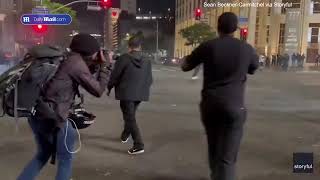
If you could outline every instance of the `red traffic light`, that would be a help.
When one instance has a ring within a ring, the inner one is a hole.
[[[113,17],[116,17],[117,16],[117,12],[115,11],[113,11],[112,14]]]
[[[112,7],[112,0],[101,0],[101,7],[105,9],[107,9]]]
[[[242,40],[246,40],[248,35],[248,28],[241,28],[240,31],[240,37]]]
[[[34,31],[37,33],[45,33],[48,29],[47,25],[42,25],[38,24],[40,25],[34,25],[32,26]]]
[[[202,12],[200,8],[197,8],[195,12],[195,18],[196,20],[200,20],[201,18]]]
[[[247,29],[245,28],[243,31],[243,33],[247,33]]]

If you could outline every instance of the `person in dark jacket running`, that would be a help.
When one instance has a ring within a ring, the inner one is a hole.
[[[48,102],[59,117],[60,121],[57,122],[57,125],[60,129],[57,134],[57,142],[56,146],[58,165],[56,177],[56,180],[71,180],[73,154],[69,151],[73,149],[76,137],[75,129],[69,124],[67,120],[69,111],[74,101],[79,86],[81,86],[91,94],[97,97],[101,96],[105,90],[110,73],[109,62],[104,56],[100,49],[98,42],[91,36],[87,34],[80,34],[74,37],[70,46],[72,52],[67,60],[63,61],[56,74],[45,88],[44,99]],[[51,124],[44,120],[39,118],[37,116],[30,118],[29,123],[34,134],[38,149],[38,150],[35,156],[24,169],[17,180],[34,180],[48,161],[52,153],[54,147],[52,130]],[[98,61],[100,66],[97,79],[92,74],[89,69],[98,65]]]
[[[150,88],[153,81],[152,75],[152,71],[151,62],[142,55],[141,50],[142,38],[139,36],[133,36],[129,41],[129,52],[119,57],[114,66],[108,85],[108,96],[111,90],[115,87],[115,96],[117,100],[120,100],[120,106],[123,114],[124,124],[124,129],[121,135],[121,142],[126,143],[131,135],[135,145],[127,152],[130,154],[139,154],[144,153],[144,144],[142,138],[136,119],[136,112],[139,105],[142,101],[148,101],[150,94]]]
[[[193,51],[191,55],[187,56],[182,66],[182,71],[190,71],[200,64],[203,64],[204,74],[204,78],[202,94],[201,109],[201,117],[207,134],[209,157],[209,163],[211,170],[211,176],[212,180],[235,180],[235,171],[237,156],[243,133],[243,128],[246,118],[247,112],[244,101],[244,96],[247,78],[247,74],[253,74],[259,66],[259,59],[254,49],[247,43],[233,37],[238,25],[238,18],[234,13],[228,12],[222,14],[218,20],[218,27],[219,37],[201,44]]]

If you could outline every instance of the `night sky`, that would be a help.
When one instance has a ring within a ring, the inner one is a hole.
[[[77,11],[77,17],[80,23],[80,28],[81,32],[94,33],[102,33],[103,27],[103,12],[97,12],[87,11],[86,6],[87,8],[87,3],[82,3],[78,4],[72,5],[72,8]],[[175,0],[137,0],[137,8],[141,8],[142,9],[141,13],[147,13],[150,11],[155,14],[159,14],[167,12],[168,7],[169,8],[174,9],[175,4]],[[58,2],[64,4],[74,1],[75,0],[53,0],[51,1]],[[113,0],[113,7],[118,8],[119,8],[120,4],[120,0]]]
[[[166,12],[168,8],[174,9],[175,5],[175,0],[137,0],[137,7],[140,7],[142,9],[142,13],[148,13],[151,9],[152,13],[158,14],[161,14],[162,12]]]

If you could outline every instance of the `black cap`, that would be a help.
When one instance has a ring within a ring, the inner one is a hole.
[[[218,31],[221,33],[228,34],[232,33],[236,31],[238,27],[238,18],[234,13],[230,12],[225,12],[219,17],[218,22]]]
[[[71,43],[70,48],[73,51],[79,53],[84,56],[90,56],[99,51],[100,49],[99,43],[98,42],[94,37],[89,34],[79,34],[75,36],[74,37]]]

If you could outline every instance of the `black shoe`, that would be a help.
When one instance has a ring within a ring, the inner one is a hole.
[[[121,138],[121,142],[123,143],[127,143],[129,139],[130,135],[128,135],[124,133],[122,133]]]
[[[136,148],[135,147],[131,148],[128,152],[130,155],[134,155],[141,154],[145,152],[144,149],[145,148]]]

